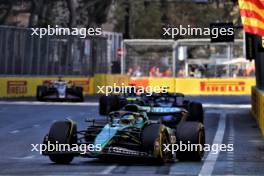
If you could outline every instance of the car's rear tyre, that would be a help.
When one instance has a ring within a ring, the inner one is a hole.
[[[165,127],[165,126],[158,124],[149,124],[143,129],[142,138],[142,148],[148,152],[151,152],[156,159],[156,161],[160,163],[164,163],[170,161],[173,157],[173,156],[170,151],[164,151],[164,144],[170,144],[171,142],[169,134]]]
[[[104,95],[100,97],[99,102],[99,114],[102,115],[107,115],[110,109],[110,105],[109,100],[107,96]]]
[[[107,115],[112,111],[119,110],[120,106],[119,99],[119,97],[115,95],[106,96],[104,95],[100,97],[99,102],[99,114],[102,115]]]
[[[204,154],[204,150],[203,150],[205,142],[205,133],[203,124],[199,122],[192,122],[184,121],[179,124],[176,131],[176,137],[178,148],[176,152],[176,156],[178,160],[183,161],[200,161],[202,158]],[[187,150],[183,151],[183,146],[188,146],[189,146],[189,150],[187,147]]]
[[[202,123],[204,122],[204,113],[202,104],[197,102],[190,102],[188,107],[189,115],[187,119],[187,121],[194,121]]]
[[[49,140],[51,144],[73,144],[77,143],[77,138],[76,133],[77,129],[76,124],[73,123],[69,121],[60,121],[53,123],[53,124],[50,129],[48,136],[48,142]],[[74,158],[74,155],[72,154],[50,154],[49,157],[51,161],[60,164],[67,164],[71,162]]]
[[[81,87],[75,86],[77,87],[73,87],[73,91],[75,95],[79,97],[77,100],[74,100],[78,102],[83,102],[84,100],[83,91],[83,87]]]
[[[44,86],[37,86],[36,99],[39,101],[43,101],[43,97],[46,91],[46,87]]]

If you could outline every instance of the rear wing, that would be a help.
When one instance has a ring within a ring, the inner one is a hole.
[[[146,106],[141,107],[146,110],[145,111],[149,114],[156,114],[158,115],[173,114],[187,111],[183,108],[177,107],[156,107]]]

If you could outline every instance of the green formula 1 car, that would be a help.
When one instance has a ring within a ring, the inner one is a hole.
[[[144,158],[151,159],[151,161],[165,162],[177,159],[182,160],[200,160],[203,156],[203,148],[197,151],[176,151],[176,155],[169,150],[165,150],[166,146],[182,143],[193,143],[203,146],[205,139],[204,129],[202,124],[198,122],[192,122],[186,121],[185,114],[185,110],[179,108],[166,113],[160,114],[160,120],[154,121],[149,119],[146,112],[146,109],[134,104],[130,105],[126,105],[122,110],[110,112],[106,121],[87,120],[90,125],[84,130],[78,131],[75,123],[71,120],[55,122],[51,127],[49,132],[44,138],[44,145],[52,144],[56,145],[63,144],[68,144],[69,148],[67,150],[59,151],[51,151],[47,150],[43,151],[43,155],[49,156],[50,160],[56,163],[69,163],[77,156],[97,158],[111,158],[115,157],[120,158],[128,157],[135,158]],[[90,146],[81,151],[79,146]]]

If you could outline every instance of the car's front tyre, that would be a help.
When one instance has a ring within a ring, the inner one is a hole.
[[[163,125],[159,124],[149,124],[143,129],[142,138],[142,145],[143,149],[147,151],[147,152],[151,152],[153,155],[157,160],[156,161],[160,163],[164,163],[170,161],[173,157],[172,153],[169,151],[165,151],[163,146],[171,143],[171,137],[166,129],[167,128]]]
[[[77,143],[77,138],[76,133],[77,129],[76,124],[70,121],[60,121],[53,123],[53,124],[50,129],[48,136],[48,141],[52,144],[67,144],[71,145],[72,144]],[[74,159],[74,155],[72,154],[58,153],[60,154],[50,154],[48,155],[51,161],[56,163],[59,164],[68,164]],[[60,151],[55,151],[58,152]]]

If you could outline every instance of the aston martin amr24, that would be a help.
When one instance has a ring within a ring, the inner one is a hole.
[[[49,156],[50,160],[56,163],[69,163],[77,156],[97,158],[111,158],[115,157],[120,158],[128,157],[137,158],[144,158],[151,159],[151,161],[166,162],[177,159],[182,160],[195,160],[199,161],[203,156],[203,147],[196,151],[176,151],[176,157],[170,150],[165,150],[165,146],[172,144],[178,144],[182,143],[187,144],[193,143],[203,146],[205,140],[204,129],[203,125],[199,122],[186,121],[187,115],[186,110],[182,108],[175,108],[174,110],[159,112],[159,120],[150,120],[147,114],[147,109],[134,104],[124,106],[121,110],[110,112],[106,121],[90,120],[87,121],[89,125],[83,130],[78,130],[75,122],[68,120],[55,122],[51,127],[49,132],[44,138],[44,144],[67,144],[71,146],[82,146],[83,144],[87,145],[100,146],[100,149],[96,150],[91,150],[87,149],[85,152],[76,150],[58,151],[44,151],[43,155]]]

